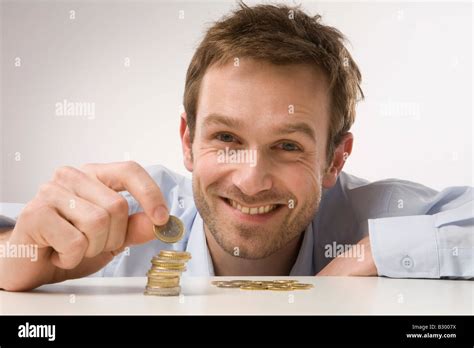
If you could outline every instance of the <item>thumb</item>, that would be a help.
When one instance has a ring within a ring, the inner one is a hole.
[[[130,216],[128,220],[128,226],[124,246],[128,246],[146,243],[156,238],[153,231],[153,227],[154,225],[148,216],[144,213],[137,213]]]

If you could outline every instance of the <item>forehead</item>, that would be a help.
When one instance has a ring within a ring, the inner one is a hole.
[[[325,73],[316,67],[305,64],[277,65],[262,61],[242,58],[235,64],[236,60],[220,65],[214,65],[209,68],[203,78],[200,88],[198,103],[198,123],[202,123],[207,115],[214,114],[228,115],[240,119],[244,122],[249,122],[255,127],[264,122],[276,123],[306,120],[315,124],[319,128],[327,129],[329,114],[329,103],[328,82]]]

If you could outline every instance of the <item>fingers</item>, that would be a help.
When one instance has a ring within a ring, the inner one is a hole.
[[[35,206],[31,207],[34,215],[29,221],[39,227],[34,232],[32,239],[35,240],[39,247],[44,247],[48,246],[54,249],[50,257],[53,264],[58,267],[65,269],[71,269],[77,266],[82,260],[88,247],[88,241],[85,235],[78,230],[61,216],[58,213],[55,209],[46,205],[41,206]]]
[[[104,251],[108,241],[114,249],[120,247],[123,243],[126,231],[123,231],[121,236],[114,235],[110,233],[111,219],[110,215],[105,209],[75,195],[61,186],[51,183],[43,184],[38,193],[38,197],[42,202],[56,210],[63,218],[64,222],[71,222],[78,230],[84,234],[88,242],[88,246],[84,256],[89,257],[93,257]],[[50,233],[59,233],[56,229],[57,225],[48,225],[42,222],[37,226],[50,226]],[[62,237],[66,239],[70,237],[66,235]],[[64,226],[63,222],[60,226]]]
[[[168,221],[169,215],[166,202],[159,187],[143,167],[134,162],[116,162],[118,163],[100,164],[87,164],[81,168],[86,174],[97,179],[104,184],[113,190],[118,191],[127,190],[142,206],[145,213],[155,225],[163,225]]]
[[[158,186],[143,168],[133,162],[124,163],[94,164],[83,166],[83,171],[70,167],[61,167],[55,173],[52,182],[42,185],[38,194],[38,201],[55,209],[58,215],[64,219],[62,226],[66,223],[85,235],[87,245],[83,257],[92,258],[107,250],[114,253],[128,245],[144,243],[154,239],[153,224],[161,225],[167,222],[169,215],[164,198]],[[127,202],[123,196],[115,191],[128,190],[137,200],[144,209],[144,213],[136,214],[129,219]],[[54,259],[59,265],[61,258],[61,253],[57,253]],[[55,229],[51,229],[48,235],[50,240]]]
[[[128,229],[126,235],[125,246],[141,244],[148,242],[156,238],[153,232],[153,224],[146,214],[142,213],[132,214],[129,218]]]
[[[99,207],[102,207],[108,214],[110,222],[109,223],[108,237],[103,251],[109,251],[117,249],[123,244],[127,227],[128,215],[128,204],[125,198],[121,195],[105,185],[96,179],[93,179],[81,171],[71,167],[64,167],[57,170],[54,176],[54,182],[62,186],[73,193],[77,196]]]

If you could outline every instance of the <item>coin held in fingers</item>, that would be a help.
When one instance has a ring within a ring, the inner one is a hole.
[[[175,243],[183,238],[184,232],[184,226],[181,220],[175,216],[170,215],[167,223],[162,226],[154,225],[153,229],[154,235],[155,233],[156,238],[166,243]]]

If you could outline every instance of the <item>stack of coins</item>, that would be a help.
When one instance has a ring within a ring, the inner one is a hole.
[[[263,281],[241,280],[232,280],[228,281],[213,281],[212,284],[220,288],[238,288],[244,290],[260,290],[283,291],[304,290],[313,288],[312,284],[299,283],[297,280],[279,280]]]
[[[151,269],[147,273],[148,280],[145,290],[145,295],[170,296],[175,296],[179,295],[181,290],[180,283],[180,276],[186,269],[186,262],[191,258],[191,254],[184,251],[162,250],[159,254],[153,257],[151,261],[152,265]],[[163,242],[168,243],[175,243],[183,237],[184,233],[184,226],[181,220],[171,215],[166,225],[162,226],[154,226],[153,231],[156,237]]]
[[[191,258],[191,254],[187,252],[174,251],[170,250],[162,250],[158,255],[154,256],[151,262],[153,267],[147,272],[148,281],[145,290],[145,295],[171,296],[175,296],[179,295],[181,290],[180,283],[180,274],[186,270],[186,262]]]

